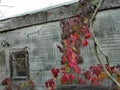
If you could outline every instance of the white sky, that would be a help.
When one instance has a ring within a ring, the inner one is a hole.
[[[54,6],[52,5],[57,5],[69,2],[75,2],[79,0],[0,0],[0,19],[9,18],[9,17],[18,16],[16,15],[21,14],[36,10],[39,10],[44,8]]]

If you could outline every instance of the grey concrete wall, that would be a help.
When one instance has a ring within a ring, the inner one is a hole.
[[[94,23],[94,32],[99,42],[99,43],[103,50],[106,54],[107,55],[111,58],[110,59],[111,64],[119,64],[120,66],[120,52],[119,54],[120,50],[120,9],[118,8],[119,9],[110,10],[99,12],[96,18],[96,21]]]
[[[18,49],[27,47],[28,48],[29,56],[29,61],[30,79],[32,79],[35,84],[35,90],[45,90],[45,84],[44,86],[45,81],[51,78],[51,74],[49,70],[54,67],[55,67],[59,68],[61,64],[60,65],[61,55],[58,49],[57,50],[57,45],[61,45],[61,33],[60,22],[58,21],[56,22],[55,22],[39,25],[35,25],[30,27],[19,29],[18,29],[14,31],[3,33],[0,36],[2,40],[4,40],[9,43],[10,46],[8,47],[4,47],[0,46],[1,52],[2,53],[3,51],[7,53],[6,54],[0,56],[5,56],[6,59],[5,59],[1,61],[6,61],[4,68],[6,69],[2,70],[1,69],[3,76],[0,77],[1,80],[4,80],[2,79],[10,76],[9,59],[10,52],[15,50]],[[89,67],[88,64],[89,63],[88,57],[85,56],[87,54],[84,54],[87,51],[85,50],[83,54],[84,56],[86,57],[83,65],[80,66],[84,69]],[[6,72],[4,71],[7,70]]]
[[[20,28],[25,27],[31,26],[39,24],[41,24],[53,21],[59,21],[61,19],[75,15],[73,14],[76,13],[75,8],[76,10],[75,6],[76,8],[76,4],[71,4],[69,5],[65,5],[61,7],[57,8],[54,8],[52,9],[39,12],[27,14],[19,17],[16,17],[1,21],[0,22],[0,32],[9,31],[11,30]]]
[[[9,52],[15,48],[21,48],[28,47],[29,57],[30,78],[34,80],[35,86],[35,90],[45,90],[44,83],[51,75],[49,70],[53,67],[57,67],[60,66],[60,54],[56,46],[60,44],[61,37],[60,32],[61,34],[61,29],[59,24],[61,19],[71,16],[73,16],[75,12],[75,10],[74,6],[76,6],[76,4],[70,4],[72,5],[67,5],[57,8],[50,10],[43,11],[12,18],[5,20],[0,21],[0,44],[1,44],[3,40],[9,43],[10,47],[4,47],[0,45],[0,81],[4,79],[5,78],[10,76],[9,61]],[[118,0],[105,0],[104,4],[103,5],[100,9],[100,11],[97,15],[96,19],[94,23],[94,28],[95,34],[101,46],[104,51],[110,58],[110,62],[112,65],[116,64],[120,64],[119,57],[120,59],[120,37],[120,26],[119,28],[120,20],[120,1]],[[83,70],[88,69],[89,66],[98,63],[95,54],[93,46],[93,42],[90,38],[90,44],[86,47],[81,47],[81,55],[83,55],[84,59],[84,64],[82,65],[81,66]],[[104,57],[101,56],[102,59],[105,63]],[[2,90],[2,87],[0,87],[0,90]]]
[[[10,46],[3,49],[3,47],[0,47],[2,49],[1,53],[3,53],[2,56],[4,56],[4,52],[6,52],[6,60],[5,59],[3,60],[2,58],[2,61],[6,61],[6,64],[3,66],[8,68],[1,70],[4,73],[0,74],[4,76],[0,76],[0,78],[1,80],[7,76],[5,75],[9,76],[10,72],[9,74],[9,54],[11,50],[14,51],[14,49],[27,47],[28,48],[29,56],[29,60],[30,78],[34,80],[35,86],[36,86],[36,90],[42,90],[41,87],[42,89],[43,88],[45,80],[51,76],[51,73],[50,75],[49,71],[52,67],[56,67],[60,66],[60,61],[59,63],[60,58],[60,54],[56,46],[60,44],[60,29],[59,22],[55,22],[46,24],[32,26],[30,27],[24,28],[9,32],[1,34],[1,37],[5,39],[4,40],[8,42]],[[37,89],[38,87],[39,87],[39,89]],[[6,70],[6,69],[7,69],[7,73]],[[41,71],[43,72],[38,72]],[[0,68],[2,69],[2,67]]]

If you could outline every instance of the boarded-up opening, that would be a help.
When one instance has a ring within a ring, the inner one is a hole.
[[[10,53],[10,73],[11,79],[25,79],[29,78],[29,71],[28,58],[28,52],[23,50],[21,51],[17,51]]]

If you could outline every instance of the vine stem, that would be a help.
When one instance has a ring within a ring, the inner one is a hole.
[[[105,56],[107,64],[109,65],[109,63],[108,56],[104,53],[97,40],[94,34],[93,27],[92,29],[93,25],[93,22],[99,9],[102,4],[103,4],[104,0],[101,0],[98,5],[93,14],[90,21],[90,28],[92,36],[93,41],[97,44],[99,50],[102,55]]]
[[[102,66],[104,70],[107,74],[116,84],[116,86],[117,84],[120,89],[120,84],[109,72],[106,68],[103,62],[100,58],[98,53],[99,52],[104,56],[106,60],[108,65],[109,65],[109,58],[108,57],[104,52],[100,46],[100,43],[99,45],[98,41],[95,36],[93,29],[93,23],[95,19],[97,13],[102,4],[103,4],[104,0],[100,0],[99,5],[98,3],[97,7],[94,12],[91,18],[90,23],[90,31],[92,35],[92,38],[94,42],[95,51],[97,58],[99,62]],[[98,50],[99,50],[100,51],[98,51]]]

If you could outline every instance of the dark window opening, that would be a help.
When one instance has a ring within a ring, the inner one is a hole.
[[[17,52],[12,52],[10,55],[10,75],[12,79],[27,79],[29,77],[29,73],[28,60],[28,52],[26,51],[19,51]]]

